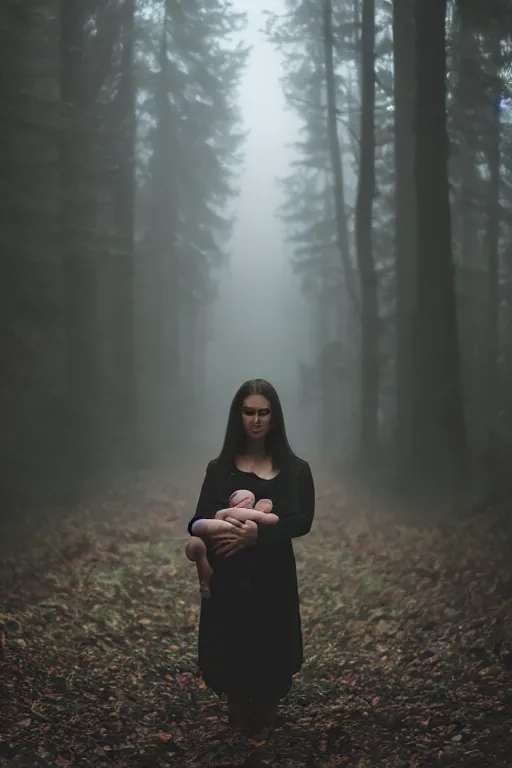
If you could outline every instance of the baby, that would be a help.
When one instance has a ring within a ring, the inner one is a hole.
[[[242,522],[251,520],[257,523],[276,524],[280,518],[272,512],[273,505],[269,499],[262,499],[255,504],[255,498],[251,491],[245,490],[237,490],[229,497],[229,508],[218,511],[213,519],[199,519],[194,522],[192,529],[194,535],[189,542],[186,548],[186,555],[189,560],[196,563],[201,594],[203,598],[211,598],[210,583],[213,571],[208,561],[206,544],[201,537],[205,537],[213,533],[228,532],[233,528],[228,518],[233,518]]]

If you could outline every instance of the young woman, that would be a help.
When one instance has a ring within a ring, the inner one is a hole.
[[[210,597],[202,600],[199,630],[199,664],[205,683],[218,694],[227,694],[230,722],[234,728],[251,728],[258,731],[273,727],[278,701],[287,695],[291,687],[293,675],[300,670],[303,659],[301,625],[295,561],[292,540],[309,532],[313,522],[315,502],[314,483],[309,465],[294,454],[288,443],[281,405],[275,389],[266,380],[256,379],[243,384],[232,401],[223,446],[219,457],[209,463],[194,516],[187,527],[193,537],[201,527],[196,521],[215,518],[216,512],[227,508],[230,495],[241,488],[249,490],[257,500],[270,499],[279,521],[273,525],[233,519],[230,529],[215,530],[204,536],[211,570]]]

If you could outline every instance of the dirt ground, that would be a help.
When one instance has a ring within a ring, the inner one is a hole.
[[[203,470],[190,469],[138,476],[136,484],[107,494],[86,506],[69,510],[40,510],[36,524],[11,529],[0,559],[0,767],[121,768],[268,766],[285,768],[453,766],[459,768],[512,768],[512,509],[487,509],[463,521],[407,526],[403,513],[338,479],[317,473],[317,511],[313,532],[296,543],[306,662],[281,710],[277,727],[268,742],[256,742],[233,736],[228,729],[225,705],[205,688],[196,671],[196,651],[199,598],[193,566],[183,557],[186,529]]]

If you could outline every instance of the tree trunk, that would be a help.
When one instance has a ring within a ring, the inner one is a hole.
[[[90,101],[84,53],[86,11],[81,0],[60,0],[60,78],[63,125],[60,147],[61,225],[65,288],[68,375],[68,397],[67,420],[69,455],[76,481],[80,482],[101,464],[98,435],[100,424],[97,358],[97,281],[95,235],[96,225],[96,199],[94,183],[94,160],[92,152],[93,106]]]
[[[20,311],[22,288],[26,283],[27,264],[30,260],[30,249],[27,243],[27,235],[32,235],[32,227],[27,227],[26,196],[24,192],[26,155],[21,142],[23,123],[24,63],[27,59],[31,29],[30,19],[25,5],[19,6],[12,0],[2,4],[0,12],[0,81],[2,85],[2,118],[0,122],[0,174],[3,195],[0,204],[0,347],[1,351],[0,416],[4,438],[0,446],[0,498],[2,510],[7,510],[6,503],[16,497],[27,486],[27,465],[19,460],[26,457],[27,434],[25,414],[26,406],[23,402],[20,371],[26,369],[26,333],[20,333]]]
[[[487,214],[486,247],[488,263],[487,332],[486,346],[487,358],[487,376],[486,401],[488,409],[487,418],[487,458],[489,470],[492,476],[497,459],[497,436],[499,409],[498,368],[499,340],[499,251],[501,164],[501,127],[500,112],[501,84],[499,76],[501,61],[501,35],[497,25],[493,23],[491,33],[490,64],[492,71],[489,93],[489,119],[490,127],[487,156],[490,176]]]
[[[454,230],[453,242],[457,246],[458,280],[458,311],[461,365],[461,376],[467,423],[467,442],[475,455],[483,456],[487,437],[487,409],[485,389],[485,310],[486,304],[485,287],[487,272],[480,242],[480,234],[485,225],[482,208],[478,203],[482,187],[478,165],[482,146],[482,138],[487,131],[487,118],[485,114],[486,90],[482,77],[485,64],[480,43],[471,18],[470,8],[461,5],[457,10],[452,38],[452,58],[457,75],[452,108],[452,122],[453,128],[451,165],[455,191],[452,207]]]
[[[360,382],[361,390],[360,415],[359,457],[363,464],[370,462],[376,458],[378,438],[379,396],[379,328],[377,282],[373,253],[373,203],[375,192],[375,72],[374,64],[375,54],[375,0],[364,0],[362,10],[361,91],[361,146],[358,189],[356,205],[356,232],[357,254],[360,282],[361,308],[361,361]]]
[[[461,388],[454,276],[451,245],[451,228],[448,181],[448,143],[446,113],[446,65],[445,32],[446,0],[415,0],[416,53],[416,136],[415,159],[417,219],[417,304],[415,332],[414,400],[413,404],[414,442],[413,447],[416,472],[430,483],[435,479],[450,481],[458,477],[465,464],[466,440]]]
[[[158,74],[155,98],[156,102],[157,123],[154,134],[154,150],[151,162],[151,196],[147,258],[149,274],[148,284],[150,293],[146,319],[149,333],[148,386],[146,390],[151,449],[159,453],[169,451],[180,442],[178,437],[180,412],[179,401],[180,389],[177,281],[178,267],[175,256],[176,222],[175,190],[172,179],[176,172],[177,160],[174,154],[173,121],[169,100],[169,75],[166,22],[162,31],[159,60],[160,70]]]
[[[324,24],[323,35],[327,100],[327,111],[329,150],[334,181],[334,191],[337,237],[337,241],[348,294],[357,313],[359,313],[359,303],[353,266],[351,258],[345,199],[343,169],[343,161],[338,133],[337,107],[334,59],[333,17],[332,0],[324,0]]]
[[[113,446],[121,460],[133,461],[137,437],[137,400],[135,370],[134,335],[134,268],[135,186],[136,114],[134,72],[135,0],[125,0],[124,9],[121,77],[115,107],[117,132],[116,137],[118,164],[114,194],[116,238],[116,248],[112,256],[117,267],[113,270],[111,331],[115,352],[114,366],[115,372],[113,381],[115,390],[112,404],[115,409]]]
[[[399,470],[406,469],[410,461],[412,445],[413,333],[415,298],[416,238],[415,180],[414,175],[414,97],[415,91],[414,12],[409,0],[394,0],[393,7],[395,133],[395,164],[396,172],[395,195],[396,235],[396,420],[397,463]]]

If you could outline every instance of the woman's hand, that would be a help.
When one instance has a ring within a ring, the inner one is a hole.
[[[233,525],[232,530],[227,532],[221,532],[211,535],[211,539],[214,544],[214,550],[217,555],[224,556],[229,556],[257,543],[258,527],[256,523],[250,520],[242,522],[233,518],[228,518],[225,520]]]

